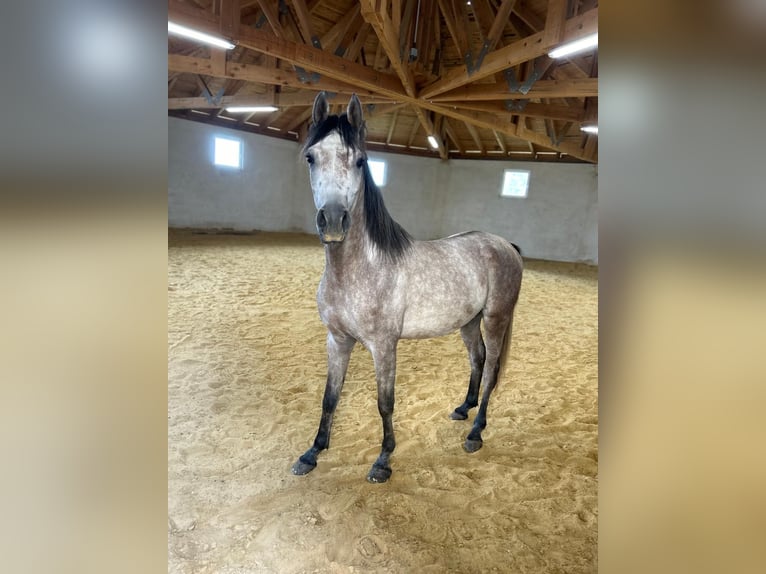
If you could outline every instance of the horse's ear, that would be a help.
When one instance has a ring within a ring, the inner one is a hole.
[[[359,131],[363,126],[363,115],[361,103],[356,94],[352,94],[347,110],[347,118],[352,127]]]
[[[312,116],[313,124],[316,126],[320,124],[328,117],[329,107],[326,97],[326,93],[322,91],[316,96],[313,107]]]

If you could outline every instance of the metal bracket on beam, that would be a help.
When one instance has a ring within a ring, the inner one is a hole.
[[[204,98],[205,98],[209,105],[217,107],[221,101],[224,95],[225,91],[225,86],[220,88],[218,92],[213,96],[207,84],[204,80],[200,74],[197,77],[199,83],[202,88],[202,94]]]
[[[508,68],[504,73],[505,80],[508,86],[509,92],[515,92],[519,91],[521,86],[517,80],[513,68]]]
[[[473,73],[473,64],[472,51],[469,49],[466,53],[464,57],[464,62],[466,67],[466,71],[469,76]]]
[[[267,22],[268,20],[266,16],[262,13],[258,19],[255,24],[255,28],[258,29],[262,28]]]
[[[306,84],[310,84],[318,82],[321,78],[320,74],[315,72],[309,73],[305,69],[301,67],[296,65],[294,68],[296,72],[298,78],[300,82]]]
[[[504,107],[510,112],[520,112],[524,110],[529,100],[506,100],[504,103]]]
[[[487,38],[483,43],[480,51],[472,67],[468,71],[469,75],[479,70],[483,62],[484,57],[485,57],[489,50],[490,42]]]
[[[369,115],[374,115],[374,112],[376,108],[376,104],[368,104],[365,106]]]
[[[530,90],[535,82],[543,75],[544,71],[543,67],[540,64],[542,58],[535,59],[533,69],[528,78],[524,82],[518,89],[519,92],[526,95]]]

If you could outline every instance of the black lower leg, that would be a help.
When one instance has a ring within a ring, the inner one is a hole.
[[[392,471],[389,461],[391,455],[395,447],[395,440],[392,419],[392,412],[382,413],[384,435],[381,452],[379,456],[373,465],[368,475],[369,482],[385,482],[390,478]]]
[[[484,360],[483,353],[480,361],[474,361],[472,358],[471,372],[468,391],[464,402],[458,407],[454,411],[450,416],[454,420],[466,420],[469,410],[477,406],[479,392]]]
[[[483,444],[481,433],[486,427],[486,417],[489,399],[492,392],[497,382],[499,366],[496,359],[494,368],[485,382],[486,383],[479,410],[475,419],[471,430],[468,435],[464,444],[464,449],[469,452],[474,452],[480,449]]]
[[[314,469],[317,464],[317,455],[323,450],[329,447],[330,434],[332,426],[333,416],[338,403],[346,372],[351,352],[355,343],[353,339],[329,334],[327,343],[328,349],[328,373],[322,405],[322,414],[318,431],[313,444],[295,463],[292,468],[293,474],[303,475]]]
[[[486,351],[479,326],[480,316],[479,316],[461,330],[461,335],[469,353],[469,357],[471,365],[471,373],[465,401],[458,407],[454,411],[450,416],[454,420],[466,420],[469,410],[477,406],[480,386],[486,357]]]
[[[392,474],[392,470],[389,463],[390,456],[395,448],[395,439],[392,419],[395,401],[394,387],[396,364],[396,347],[395,343],[383,345],[373,350],[373,356],[375,363],[378,397],[378,409],[383,423],[383,438],[381,452],[371,469],[367,477],[370,482],[378,483],[387,481]]]

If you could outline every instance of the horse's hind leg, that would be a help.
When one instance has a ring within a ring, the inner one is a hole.
[[[322,415],[318,431],[312,447],[304,453],[292,467],[293,474],[303,475],[314,469],[317,463],[317,455],[323,450],[329,447],[329,441],[334,411],[337,405],[345,378],[350,356],[356,341],[351,337],[340,334],[328,333],[327,341],[328,363],[328,372],[322,407]]]
[[[486,350],[486,358],[482,375],[485,385],[478,413],[474,421],[472,429],[468,435],[464,444],[465,451],[474,452],[480,449],[483,443],[481,434],[486,426],[486,416],[489,399],[496,384],[503,353],[503,346],[507,349],[510,344],[512,318],[512,314],[492,315],[484,314],[484,323]]]
[[[481,313],[461,328],[461,336],[468,351],[471,368],[471,374],[467,394],[465,400],[450,416],[453,420],[463,420],[467,418],[469,409],[477,406],[478,402],[479,391],[483,368],[485,363],[486,351],[481,332],[480,325],[482,315]]]

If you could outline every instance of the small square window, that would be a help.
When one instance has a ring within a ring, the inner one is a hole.
[[[501,197],[514,197],[523,198],[527,197],[529,182],[530,172],[526,170],[515,170],[505,169],[504,174],[503,183],[501,191]]]
[[[368,159],[367,163],[369,167],[373,180],[378,187],[383,187],[386,183],[386,163],[381,160],[376,160]]]
[[[242,166],[242,148],[240,140],[219,137],[215,137],[215,148],[214,161],[215,165],[240,169]]]

